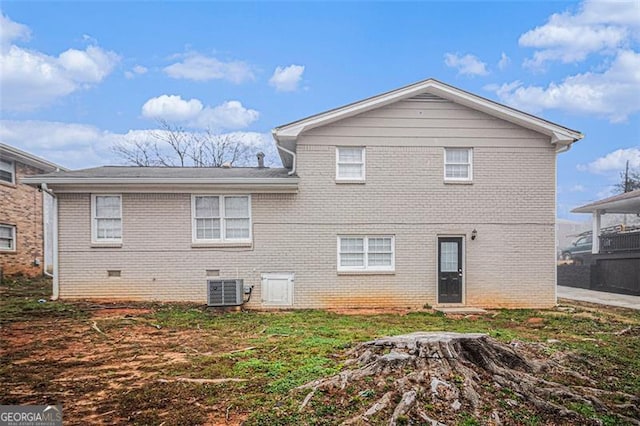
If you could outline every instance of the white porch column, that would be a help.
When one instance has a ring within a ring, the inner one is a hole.
[[[599,238],[601,230],[601,210],[597,210],[593,212],[592,225],[592,254],[596,254],[599,253],[599,248],[600,242]]]

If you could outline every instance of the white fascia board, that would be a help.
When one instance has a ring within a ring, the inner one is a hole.
[[[216,179],[188,178],[165,178],[161,179],[155,178],[104,178],[58,177],[23,177],[20,182],[28,184],[37,184],[46,183],[50,185],[71,184],[79,185],[102,184],[119,184],[140,185],[144,184],[159,185],[163,185],[167,184],[172,185],[214,184],[233,185],[243,184],[244,185],[283,185],[298,184],[298,178],[220,178]]]
[[[294,140],[303,132],[318,127],[402,100],[423,93],[429,93],[516,124],[552,137],[551,144],[560,141],[566,141],[571,143],[583,138],[582,134],[525,113],[510,108],[431,79],[412,85],[339,108],[321,115],[280,127],[273,130],[275,140]]]
[[[3,158],[15,161],[46,171],[53,171],[58,170],[67,171],[68,169],[44,159],[38,157],[16,148],[2,143],[0,143],[0,152]]]

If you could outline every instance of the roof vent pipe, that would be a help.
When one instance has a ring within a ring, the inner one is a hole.
[[[257,154],[258,168],[264,168],[264,160],[265,154],[262,152],[258,152]]]

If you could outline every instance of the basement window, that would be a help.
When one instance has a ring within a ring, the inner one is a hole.
[[[338,271],[394,271],[395,267],[395,240],[393,236],[338,236]]]

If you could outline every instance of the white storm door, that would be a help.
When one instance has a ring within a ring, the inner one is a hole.
[[[266,273],[262,275],[262,303],[266,305],[287,306],[291,306],[293,303],[293,291],[294,273]]]

